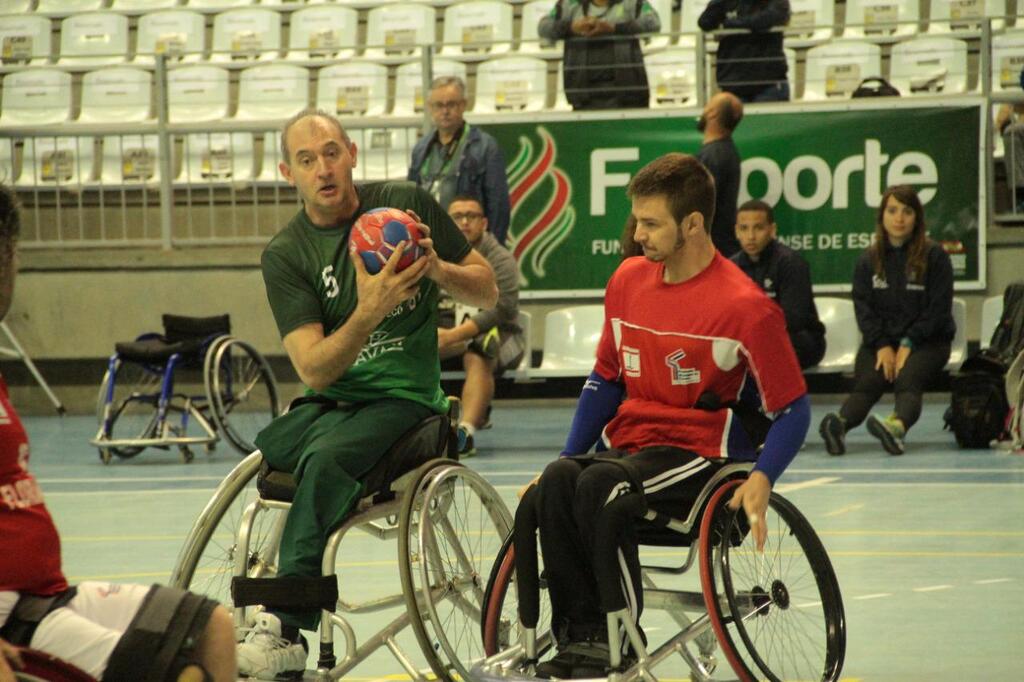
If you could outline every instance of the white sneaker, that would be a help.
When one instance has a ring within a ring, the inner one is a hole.
[[[305,671],[307,652],[302,644],[292,642],[281,637],[281,623],[278,617],[268,613],[258,613],[254,627],[246,637],[245,641],[239,644],[237,650],[239,675],[264,680],[276,680],[280,675],[298,676]]]

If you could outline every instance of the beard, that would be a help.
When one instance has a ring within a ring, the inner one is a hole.
[[[704,132],[707,124],[707,120],[704,114],[702,114],[697,121],[696,126],[699,132]]]

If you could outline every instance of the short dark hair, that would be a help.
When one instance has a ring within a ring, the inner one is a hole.
[[[6,267],[14,251],[20,232],[20,205],[14,192],[5,185],[0,184],[0,267]]]
[[[759,211],[765,213],[768,223],[771,224],[775,222],[773,208],[767,203],[759,199],[752,199],[745,202],[737,209],[737,213],[745,211]]]
[[[715,209],[716,190],[713,178],[707,168],[694,156],[680,153],[668,153],[649,163],[636,173],[630,182],[626,193],[630,199],[660,195],[666,197],[672,217],[679,223],[692,212],[698,212],[703,216],[705,230],[710,231]]]
[[[447,211],[453,203],[461,201],[471,201],[477,203],[483,212],[485,209],[483,202],[479,197],[471,193],[466,193],[462,194],[459,194],[453,197],[448,203],[445,209]]]

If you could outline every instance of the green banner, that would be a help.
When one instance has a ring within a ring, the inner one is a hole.
[[[747,114],[734,135],[743,163],[743,180],[739,199],[762,198],[775,207],[780,239],[806,256],[818,291],[834,291],[848,288],[857,256],[871,242],[880,195],[889,184],[916,185],[923,200],[930,237],[942,243],[951,255],[960,289],[983,285],[980,152],[981,101],[955,106],[899,106],[875,109],[850,104],[838,110],[822,109]],[[633,173],[655,157],[670,151],[696,153],[702,143],[695,116],[603,120],[554,120],[537,123],[486,124],[506,153],[513,213],[509,241],[519,263],[523,290],[537,297],[600,292],[620,260],[619,240],[630,208],[624,189]]]

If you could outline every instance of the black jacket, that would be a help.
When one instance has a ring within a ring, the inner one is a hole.
[[[773,241],[762,252],[758,262],[752,261],[746,253],[741,250],[731,259],[781,307],[784,313],[788,331],[791,336],[801,331],[806,331],[824,340],[825,328],[818,316],[813,296],[809,266],[801,256],[777,241]]]
[[[926,271],[922,282],[908,280],[906,272],[907,245],[897,248],[887,246],[884,259],[884,278],[876,277],[869,248],[863,252],[855,267],[853,285],[853,298],[858,326],[863,336],[863,344],[874,351],[884,346],[898,346],[903,337],[908,337],[916,347],[927,342],[951,342],[957,329],[952,316],[953,272],[950,258],[938,244],[929,242],[926,258]]]
[[[783,49],[783,32],[769,32],[772,27],[784,27],[791,17],[789,0],[711,0],[699,18],[698,25],[704,32],[719,29],[749,29],[751,33],[723,36],[718,42],[716,73],[718,85],[742,98],[754,95],[769,86],[786,80],[787,65]]]

